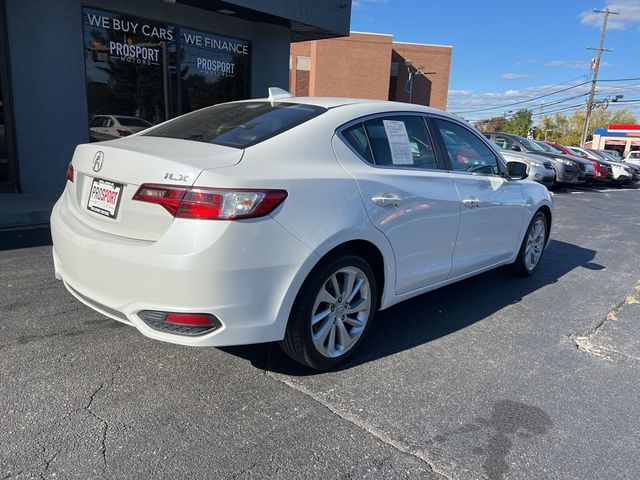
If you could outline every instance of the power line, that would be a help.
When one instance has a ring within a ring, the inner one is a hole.
[[[563,89],[562,89],[542,95],[541,95],[524,100],[503,105],[494,107],[489,107],[480,109],[452,112],[457,114],[466,113],[471,113],[483,111],[494,110],[500,109],[512,106],[531,102],[531,101],[550,96],[582,86],[590,82],[586,81]]]

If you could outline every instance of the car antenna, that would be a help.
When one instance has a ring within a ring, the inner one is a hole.
[[[274,106],[274,104],[278,99],[294,98],[294,96],[289,92],[280,88],[276,87],[269,87],[268,92],[269,94],[268,99],[271,103],[271,106]]]

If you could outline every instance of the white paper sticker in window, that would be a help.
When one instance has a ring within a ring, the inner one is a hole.
[[[384,127],[386,132],[390,148],[392,159],[392,163],[395,165],[413,165],[413,158],[411,146],[404,121],[383,120]]]

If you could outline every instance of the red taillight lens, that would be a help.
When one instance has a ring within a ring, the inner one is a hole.
[[[66,172],[65,179],[67,181],[74,182],[74,169],[72,164],[71,161],[68,165]]]
[[[161,205],[175,217],[180,218],[219,220],[233,220],[262,217],[269,214],[285,200],[288,194],[283,190],[240,190],[192,187],[177,187],[165,185],[149,184],[142,184],[132,199]]]
[[[125,130],[117,129],[117,131],[120,137],[124,137],[128,136],[132,134],[130,131]]]
[[[168,313],[164,320],[167,323],[178,325],[191,326],[206,327],[215,325],[215,323],[212,316],[205,314],[188,314],[172,313]]]

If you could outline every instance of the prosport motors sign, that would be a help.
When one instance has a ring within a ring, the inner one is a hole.
[[[148,65],[161,65],[166,55],[168,44],[173,43],[176,37],[176,27],[172,25],[165,25],[134,18],[87,8],[83,8],[83,20],[85,39],[89,44],[94,60],[112,61],[116,60],[135,64]]]

